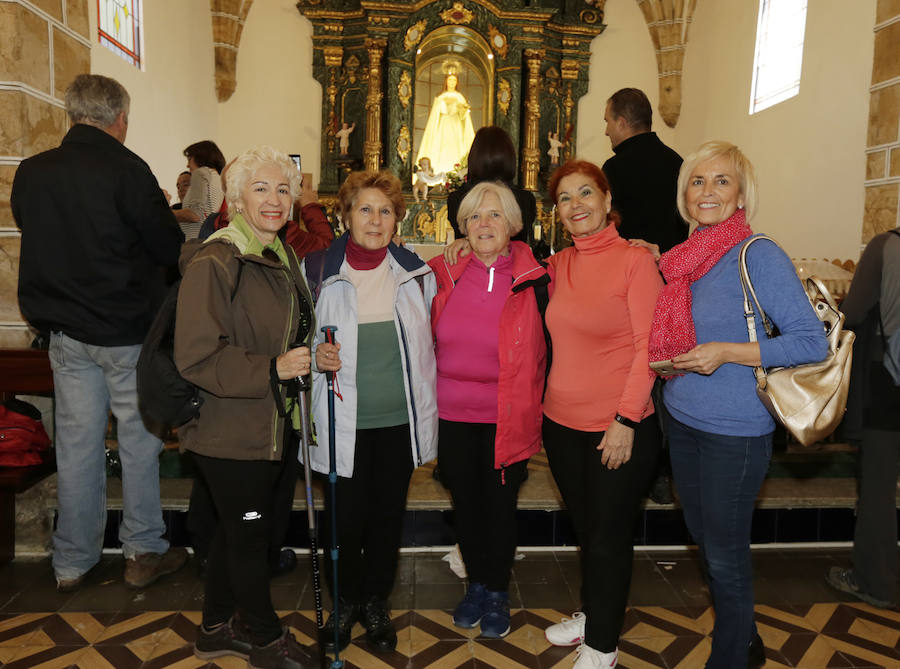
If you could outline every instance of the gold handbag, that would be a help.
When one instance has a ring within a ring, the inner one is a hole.
[[[852,331],[843,331],[844,315],[838,308],[831,294],[819,278],[811,277],[806,280],[805,290],[816,315],[823,324],[830,351],[824,360],[792,367],[754,368],[758,396],[769,412],[805,447],[831,435],[845,413],[852,358],[852,345],[856,335]],[[740,255],[740,272],[749,340],[757,342],[754,309],[762,320],[767,337],[776,336],[775,328],[761,307],[749,277],[746,262],[746,253],[752,243],[761,239],[777,242],[764,235],[752,238],[743,245]]]

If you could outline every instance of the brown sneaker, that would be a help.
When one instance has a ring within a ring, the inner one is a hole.
[[[162,554],[152,553],[139,554],[126,560],[124,580],[127,586],[131,588],[145,588],[152,584],[162,576],[173,573],[179,569],[186,563],[188,555],[186,549],[179,547],[170,547],[167,552]]]

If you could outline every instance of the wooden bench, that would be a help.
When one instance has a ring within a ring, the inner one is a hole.
[[[46,394],[53,392],[53,378],[47,351],[31,349],[0,349],[0,402],[13,398],[17,394]],[[15,552],[15,498],[17,494],[25,491],[56,471],[55,462],[49,462],[44,464],[27,467],[0,467],[0,566],[13,559]]]

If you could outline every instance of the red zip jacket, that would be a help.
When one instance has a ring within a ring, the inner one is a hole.
[[[542,399],[546,366],[546,348],[542,323],[533,288],[535,283],[549,283],[549,274],[535,259],[528,246],[522,242],[512,241],[509,248],[512,255],[513,283],[500,317],[499,339],[498,418],[495,445],[494,468],[501,469],[528,458],[537,452],[541,447]],[[441,254],[428,262],[437,279],[437,293],[431,305],[431,323],[433,332],[458,278],[462,275],[473,255],[469,254],[451,266]]]

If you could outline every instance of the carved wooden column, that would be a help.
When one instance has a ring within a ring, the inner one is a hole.
[[[325,90],[326,94],[327,114],[326,126],[327,148],[329,155],[335,151],[335,134],[339,124],[336,109],[336,99],[338,91],[337,81],[343,58],[343,48],[339,46],[328,46],[323,48],[324,59],[328,74],[328,84]]]
[[[382,59],[387,43],[385,39],[375,38],[366,39],[366,46],[369,56],[369,80],[368,93],[366,101],[366,136],[364,144],[364,162],[366,170],[375,171],[380,170],[382,145],[381,136],[382,115],[381,111],[382,95]]]
[[[524,139],[522,155],[523,175],[522,185],[525,190],[538,190],[538,177],[540,165],[539,132],[540,110],[539,98],[540,90],[540,67],[545,54],[544,50],[525,49],[524,55],[528,72],[526,86],[527,99],[525,104]]]

